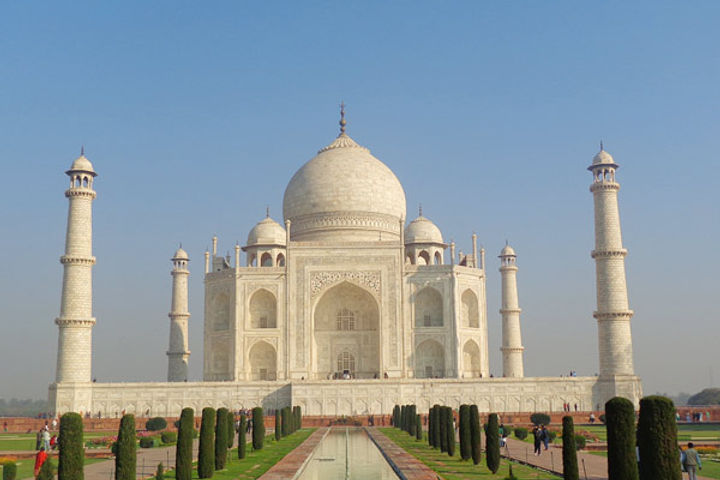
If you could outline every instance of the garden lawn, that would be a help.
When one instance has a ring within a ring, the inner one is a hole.
[[[29,478],[33,478],[34,468],[34,464],[35,460],[34,459],[22,459],[16,462],[17,466],[17,479],[20,480]],[[105,458],[85,458],[84,464],[88,465],[99,462],[109,460]],[[53,465],[57,468],[57,458],[52,458]]]
[[[464,480],[469,479],[502,480],[507,476],[509,462],[512,466],[514,475],[520,479],[557,479],[557,476],[509,461],[503,458],[497,473],[493,474],[487,469],[485,452],[483,452],[481,463],[477,465],[473,464],[472,460],[462,461],[459,455],[459,444],[456,445],[456,455],[451,457],[437,449],[432,448],[427,444],[426,434],[423,441],[416,440],[405,432],[394,428],[379,428],[385,435],[398,445],[427,465],[446,480]]]
[[[28,450],[33,451],[35,450],[36,434],[34,433],[27,434],[9,433],[0,434],[0,451],[15,451]],[[84,434],[84,441],[94,438],[117,435],[117,431],[109,431],[107,432],[90,432]],[[51,436],[58,433],[56,430],[55,432],[51,432]]]
[[[248,442],[246,458],[241,460],[237,459],[237,441],[234,448],[228,451],[228,459],[225,470],[214,471],[213,480],[234,480],[257,479],[274,465],[308,438],[315,429],[304,428],[275,442],[274,435],[266,435],[263,450],[252,451],[252,442]],[[192,478],[198,480],[197,469],[194,469]],[[174,474],[166,474],[166,478],[174,478]]]

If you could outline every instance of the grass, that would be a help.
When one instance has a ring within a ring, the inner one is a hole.
[[[468,480],[472,479],[495,480],[502,480],[508,475],[508,463],[512,463],[513,473],[520,480],[541,479],[557,479],[557,476],[513,462],[502,458],[498,472],[494,475],[486,468],[484,451],[480,465],[475,465],[470,461],[462,461],[459,456],[459,444],[454,457],[450,457],[436,449],[429,447],[427,440],[419,441],[400,430],[393,428],[379,428],[385,435],[398,445],[427,465],[446,480]]]
[[[9,433],[4,433],[0,434],[0,451],[8,451],[35,450],[36,436],[35,432],[27,434]],[[84,441],[94,438],[107,436],[116,435],[117,431],[109,431],[105,432],[92,432],[84,434]],[[58,433],[56,430],[55,432],[51,432],[51,436]]]
[[[20,480],[28,478],[32,478],[34,473],[34,465],[35,461],[34,457],[29,459],[22,459],[16,462],[17,466],[17,479]],[[85,458],[84,464],[87,465],[108,460],[103,458]],[[57,458],[52,458],[53,465],[57,468]]]
[[[707,460],[703,459],[703,466],[702,470],[698,472],[698,475],[714,479],[720,479],[720,463]]]
[[[315,429],[304,428],[276,442],[273,435],[265,436],[264,448],[253,452],[251,442],[247,443],[248,448],[246,458],[241,460],[237,458],[237,446],[228,452],[228,459],[225,470],[215,471],[212,480],[236,480],[257,479],[274,465],[308,438]],[[197,470],[194,470],[192,479],[198,479]],[[174,474],[166,474],[166,478],[174,478]]]

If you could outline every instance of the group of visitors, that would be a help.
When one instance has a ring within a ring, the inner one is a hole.
[[[700,411],[701,412],[687,412],[684,419],[686,423],[692,423],[711,422],[711,415],[709,411],[704,412]],[[679,412],[676,412],[676,421],[679,422],[681,421],[681,417]]]
[[[47,420],[44,425],[36,434],[36,444],[35,449],[38,450],[35,458],[34,475],[37,476],[42,466],[47,459],[48,452],[57,448],[58,443],[56,434],[50,434],[50,430]],[[53,419],[52,425],[54,431],[57,427],[57,419]]]
[[[566,412],[571,412],[571,405],[569,402],[565,402],[564,404],[563,402],[563,411]],[[574,409],[577,413],[578,409],[578,405],[576,402],[574,405]]]
[[[542,452],[541,448],[544,444],[544,450],[548,450],[550,438],[550,434],[544,425],[535,425],[532,431],[534,442],[534,456],[540,456]]]

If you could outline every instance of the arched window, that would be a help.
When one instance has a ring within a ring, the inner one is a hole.
[[[254,253],[253,255],[251,255],[249,262],[249,266],[254,267],[258,266],[257,265],[257,257]]]
[[[418,265],[430,265],[430,257],[427,251],[424,250],[419,253],[417,261]]]
[[[436,251],[434,257],[434,264],[437,265],[441,265],[442,263],[442,259],[441,255],[439,251]]]
[[[337,330],[344,331],[350,331],[355,330],[355,316],[353,312],[345,308],[338,312],[336,319],[337,319]]]
[[[279,267],[284,267],[285,265],[285,256],[281,253],[277,255],[276,265]]]
[[[272,256],[270,253],[266,252],[265,254],[264,252],[261,258],[261,266],[264,267],[271,267],[272,265]]]
[[[414,301],[415,313],[415,327],[438,327],[443,326],[443,302],[441,294],[432,287],[425,287],[416,294]]]
[[[468,328],[479,328],[479,320],[478,299],[472,290],[469,289],[464,291],[461,297],[462,309],[462,326]]]
[[[260,289],[252,295],[249,306],[252,328],[276,328],[277,325],[276,314],[277,309],[275,296],[269,291],[265,289]]]
[[[347,372],[351,373],[355,371],[355,359],[353,355],[346,351],[344,351],[338,356],[337,361],[337,370],[340,372],[349,371]]]

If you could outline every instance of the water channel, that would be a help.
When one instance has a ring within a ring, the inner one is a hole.
[[[364,430],[359,428],[335,428],[330,431],[315,449],[305,467],[297,480],[397,480],[398,478],[396,474]]]

